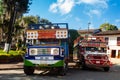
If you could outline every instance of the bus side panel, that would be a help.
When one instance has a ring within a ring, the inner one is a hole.
[[[64,53],[63,53],[66,59],[67,57],[68,59],[69,53],[68,42],[63,41],[62,43],[61,41],[61,45],[64,49]]]

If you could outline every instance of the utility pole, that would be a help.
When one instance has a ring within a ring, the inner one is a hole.
[[[91,23],[89,21],[88,23],[88,37],[89,35],[89,28]]]

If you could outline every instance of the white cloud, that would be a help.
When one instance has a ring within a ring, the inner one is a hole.
[[[90,14],[100,16],[101,14],[102,13],[98,10],[90,10]]]
[[[94,6],[92,7],[101,9],[102,8],[103,9],[108,8],[108,3],[107,5],[108,0],[56,0],[58,1],[50,5],[49,11],[55,13],[61,13],[62,15],[67,14],[70,12],[71,12],[71,11],[75,5],[86,4],[84,5]],[[97,15],[100,13],[95,11],[92,13],[96,13]]]
[[[58,11],[56,7],[57,7],[57,4],[53,3],[50,7],[49,10],[53,12],[54,13],[56,13]]]
[[[72,15],[70,14],[66,16],[62,19],[64,21],[72,17]]]
[[[93,5],[97,7],[99,6],[99,7],[103,8],[107,8],[108,6],[107,1],[109,0],[77,0],[79,1],[75,3],[80,4],[84,3],[83,4]]]
[[[63,2],[64,3],[60,5],[62,6],[59,6],[60,10],[62,14],[66,14],[70,12],[74,5],[74,1],[72,0],[66,0]]]
[[[57,0],[57,2],[52,4],[52,6],[51,4],[49,10],[54,13],[59,12],[62,14],[66,14],[70,12],[75,4],[74,5],[74,0]]]
[[[116,19],[115,21],[116,23],[120,23],[120,19]]]
[[[92,10],[85,11],[83,12],[91,18],[96,17],[96,16],[99,17],[101,16],[102,12],[99,10],[94,9]]]

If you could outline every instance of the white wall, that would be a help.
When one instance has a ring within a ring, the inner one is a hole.
[[[117,45],[117,36],[109,36],[109,40],[108,45],[115,46]]]
[[[109,48],[110,49],[109,54],[111,54],[111,50],[116,50],[116,57],[118,54],[118,50],[120,50],[120,46],[117,46],[117,37],[120,37],[120,35],[111,35],[107,36],[104,36],[109,38],[108,44]]]

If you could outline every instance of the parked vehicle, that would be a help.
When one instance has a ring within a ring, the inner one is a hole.
[[[105,42],[104,38],[100,37],[90,37],[86,38],[82,38],[82,40],[79,40],[77,43],[79,44],[74,47],[76,47],[77,57],[82,68],[82,69],[86,69],[88,67],[99,67],[104,69],[104,71],[109,71],[110,67],[110,59],[106,51],[107,47],[107,43]]]
[[[35,68],[38,68],[43,69],[43,68],[52,70],[57,69],[58,71],[58,73],[62,74],[60,75],[65,75],[66,73],[68,63],[67,61],[69,53],[67,52],[69,51],[68,48],[68,24],[66,23],[55,23],[51,24],[33,24],[29,25],[29,27],[26,31],[26,40],[27,48],[27,52],[25,56],[24,63],[24,72],[25,74],[30,75],[34,73]]]

